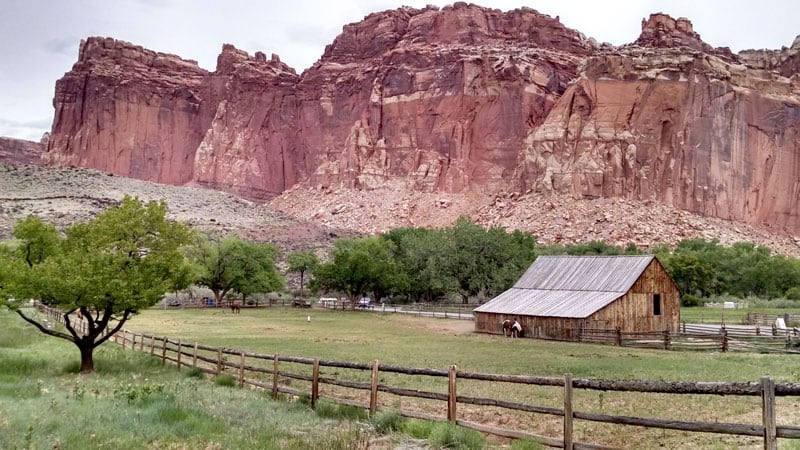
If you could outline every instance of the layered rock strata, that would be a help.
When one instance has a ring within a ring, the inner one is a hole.
[[[800,76],[797,72],[797,45],[778,51],[749,51],[738,54],[704,43],[689,20],[655,13],[642,22],[642,33],[635,42],[618,48],[589,39],[552,18],[527,8],[504,12],[459,2],[449,7],[405,8],[368,15],[362,22],[346,25],[318,62],[299,76],[276,57],[250,56],[226,44],[214,72],[203,71],[195,63],[111,39],[91,38],[82,44],[78,63],[56,85],[56,118],[44,160],[51,164],[84,166],[162,183],[203,185],[258,198],[270,198],[301,182],[314,187],[343,186],[362,189],[389,187],[423,191],[553,193],[581,198],[612,197],[660,202],[710,216],[767,225],[792,232],[800,232],[799,187]]]

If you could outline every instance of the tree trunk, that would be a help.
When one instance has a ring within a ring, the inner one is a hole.
[[[304,298],[304,271],[301,270],[300,273],[300,294],[301,298]]]
[[[79,348],[81,355],[81,363],[79,373],[90,373],[94,371],[93,354],[94,347],[92,342],[75,341],[75,345]]]

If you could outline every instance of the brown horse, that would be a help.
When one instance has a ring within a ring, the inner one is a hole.
[[[507,319],[502,322],[502,328],[504,336],[516,338],[522,336],[522,327],[520,323],[516,320]]]
[[[240,304],[232,302],[231,304],[230,302],[230,306],[232,313],[236,314],[240,313]]]

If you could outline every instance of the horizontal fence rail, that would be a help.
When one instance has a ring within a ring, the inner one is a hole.
[[[716,351],[722,352],[737,351],[772,353],[800,354],[800,331],[796,328],[789,328],[782,330],[775,330],[769,327],[718,326],[681,324],[680,331],[631,332],[618,329],[604,329],[582,328],[576,334],[578,342],[610,344],[625,347],[648,348],[672,350]]]
[[[179,370],[187,366],[210,375],[231,374],[240,387],[247,386],[270,391],[275,399],[281,394],[296,396],[308,395],[313,409],[322,397],[336,403],[365,408],[372,416],[377,410],[394,408],[389,401],[381,401],[379,393],[445,403],[440,413],[400,408],[398,413],[407,417],[450,422],[486,433],[509,438],[527,438],[555,448],[610,448],[603,445],[578,442],[573,439],[575,420],[679,431],[762,437],[764,449],[777,449],[777,438],[800,439],[800,426],[776,425],[776,397],[800,397],[800,383],[775,383],[771,377],[764,377],[758,382],[686,382],[580,379],[566,373],[564,377],[552,377],[478,373],[458,370],[455,365],[445,369],[413,368],[382,364],[377,360],[370,363],[349,362],[273,354],[264,354],[220,347],[120,329],[110,340],[123,348],[148,353],[162,362],[175,364]],[[639,417],[574,410],[574,392],[581,391],[631,392],[659,394],[760,397],[763,421],[759,424],[691,421]],[[504,428],[458,418],[459,405],[471,405],[540,414],[560,418],[563,424],[563,434],[557,437],[540,435],[517,429]],[[545,406],[485,397],[458,395],[458,380],[546,387],[560,389],[563,402],[561,407]],[[443,389],[437,392],[390,385],[380,381],[382,373],[441,379]],[[603,338],[618,340],[644,340],[663,346],[664,335],[660,333],[619,334],[615,329],[612,335]],[[360,392],[366,395],[337,396],[333,391],[322,392],[322,386],[344,388]],[[63,322],[61,312],[40,305],[41,310],[55,321]],[[356,379],[341,379],[340,369],[351,370]],[[587,337],[604,336],[601,330],[588,330]],[[668,345],[675,345],[675,336],[670,336]],[[322,373],[325,368],[338,369],[330,373]]]

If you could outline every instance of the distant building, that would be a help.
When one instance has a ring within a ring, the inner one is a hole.
[[[680,316],[680,293],[675,283],[655,256],[539,256],[513,287],[474,310],[476,332],[502,333],[500,326],[504,319],[516,319],[522,324],[524,337],[564,340],[577,340],[581,328],[602,329],[617,329],[634,332],[651,331],[678,331]]]

